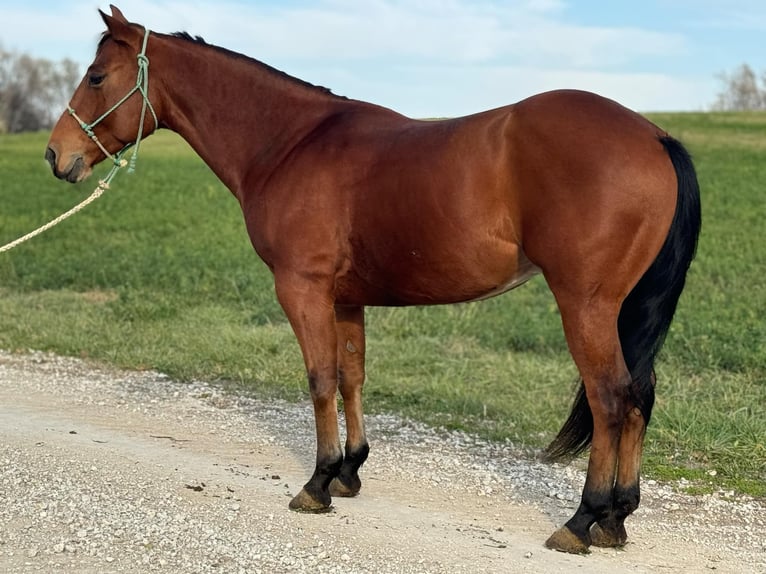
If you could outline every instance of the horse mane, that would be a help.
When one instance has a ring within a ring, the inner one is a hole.
[[[170,34],[169,36],[188,42],[210,48],[231,58],[242,60],[255,64],[269,72],[279,77],[320,92],[342,99],[347,99],[346,97],[335,94],[330,89],[323,86],[319,86],[295,77],[283,71],[277,69],[259,60],[231,50],[207,43],[201,36],[197,35],[193,36],[184,30]]]
[[[268,72],[281,78],[311,89],[337,98],[346,100],[347,98],[333,93],[330,89],[323,86],[319,86],[292,76],[265,63],[240,53],[208,43],[199,35],[193,36],[185,31],[180,31],[168,35],[168,36],[212,49],[225,55],[231,58],[243,60],[257,65]],[[112,36],[108,30],[103,32],[97,45],[97,52],[101,49],[104,43]]]

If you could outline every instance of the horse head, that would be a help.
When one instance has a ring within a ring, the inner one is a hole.
[[[122,152],[159,127],[155,106],[150,102],[160,100],[155,90],[150,90],[148,82],[148,59],[146,53],[150,32],[139,25],[129,23],[119,9],[111,5],[111,16],[99,11],[107,27],[99,43],[96,56],[72,97],[68,108],[59,119],[51,134],[45,155],[56,177],[73,183],[84,180],[91,174],[93,166],[108,158],[119,164]]]

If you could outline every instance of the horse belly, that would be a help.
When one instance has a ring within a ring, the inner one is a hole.
[[[506,282],[497,286],[493,289],[484,294],[472,299],[469,299],[468,302],[485,300],[502,294],[515,288],[523,284],[541,271],[529,261],[527,265],[521,268]]]
[[[493,245],[475,245],[476,249],[440,249],[438,253],[415,249],[404,252],[396,257],[386,257],[384,261],[370,261],[357,251],[354,264],[348,266],[337,282],[339,302],[343,300],[357,304],[393,306],[448,304],[481,300],[501,294],[522,284],[540,271],[526,256],[516,243],[508,241],[495,241]]]

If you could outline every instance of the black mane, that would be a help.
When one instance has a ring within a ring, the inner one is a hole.
[[[194,36],[185,31],[180,31],[169,35],[173,37],[179,38],[188,41],[204,45],[209,45],[202,37],[198,35]]]
[[[200,35],[193,36],[185,31],[181,31],[170,34],[171,37],[213,49],[231,58],[240,59],[254,63],[266,69],[266,70],[283,78],[288,79],[299,84],[342,99],[348,99],[343,96],[339,96],[335,94],[328,88],[316,85],[300,79],[266,64],[258,60],[237,52],[207,43]]]
[[[270,72],[280,77],[310,88],[341,99],[347,99],[346,97],[335,94],[328,88],[322,86],[318,86],[290,75],[258,60],[234,51],[207,43],[200,35],[193,36],[185,31],[179,31],[168,35],[175,38],[212,49],[224,54],[229,57],[237,59],[241,59],[258,65]],[[110,31],[105,31],[100,38],[97,47],[97,53],[106,41],[111,37]]]

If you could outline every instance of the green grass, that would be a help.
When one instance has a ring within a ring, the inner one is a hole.
[[[161,133],[145,141],[135,176],[118,175],[110,192],[79,215],[11,252],[0,255],[0,347],[13,350],[39,349],[100,360],[133,369],[154,368],[181,380],[210,378],[260,396],[299,399],[308,396],[298,347],[274,296],[271,275],[250,248],[237,202],[195,155],[172,134]],[[703,230],[696,259],[658,367],[659,383],[655,414],[647,436],[645,470],[649,477],[690,480],[696,493],[724,488],[766,497],[766,311],[763,183],[766,179],[766,114],[661,114],[652,118],[688,144],[697,163],[702,188]],[[368,382],[365,388],[367,412],[393,411],[447,428],[465,429],[496,440],[509,439],[528,447],[542,447],[554,436],[567,414],[577,374],[566,349],[556,305],[542,278],[537,278],[508,295],[476,304],[423,308],[368,310]],[[0,245],[34,228],[88,196],[95,182],[72,186],[54,180],[42,158],[46,134],[0,136]]]

